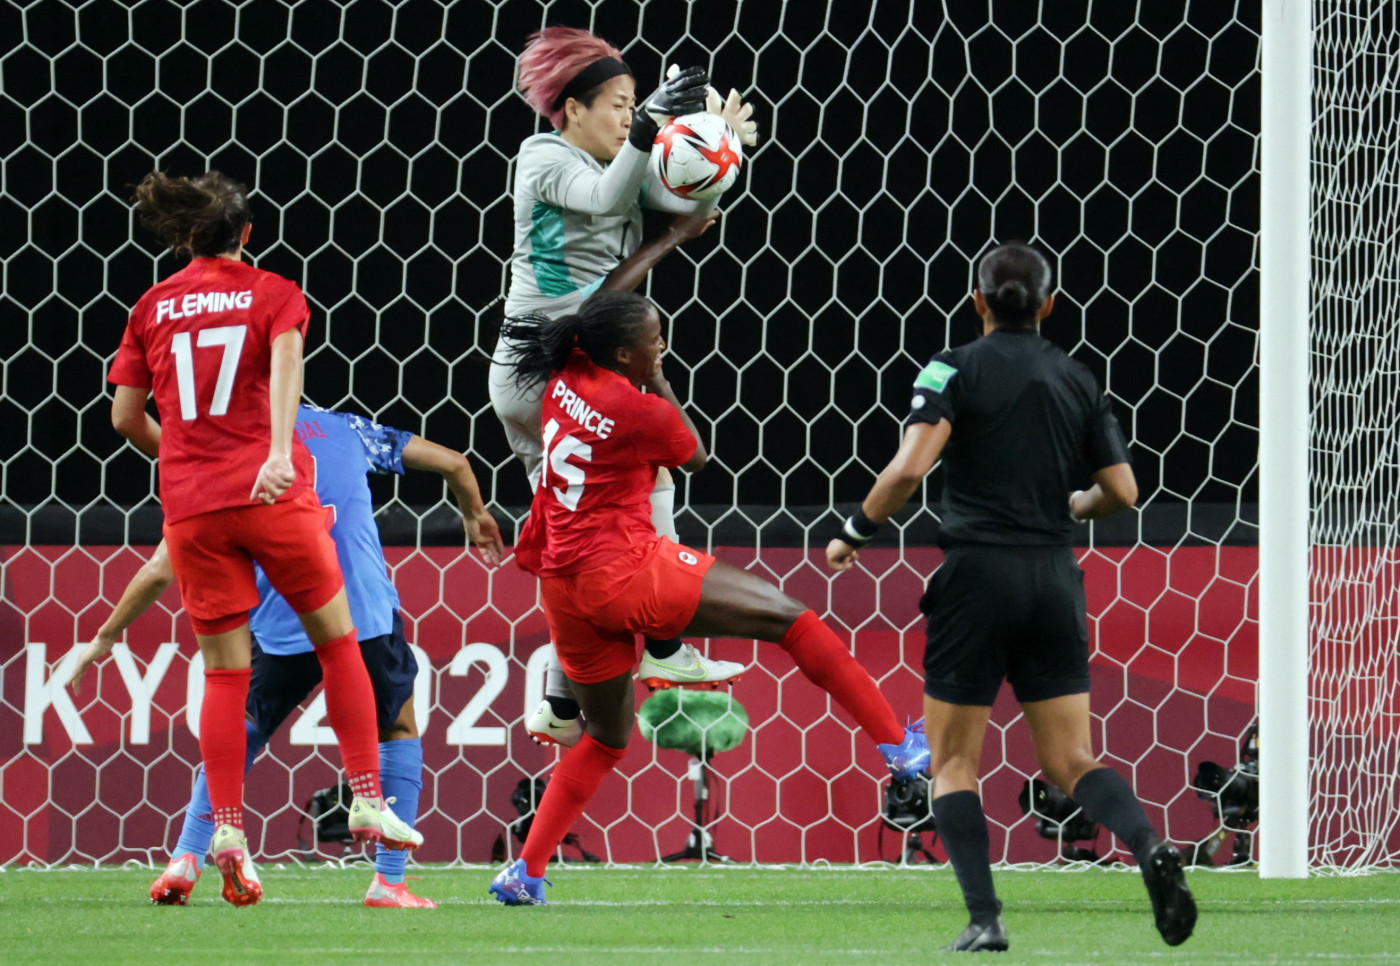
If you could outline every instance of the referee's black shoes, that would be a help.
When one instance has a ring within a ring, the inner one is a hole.
[[[1159,842],[1151,851],[1141,870],[1152,904],[1156,927],[1166,943],[1171,946],[1178,946],[1191,936],[1198,914],[1195,900],[1186,883],[1180,853],[1168,842]]]
[[[993,921],[985,923],[972,922],[951,944],[941,948],[946,952],[1006,952],[1009,945],[1007,932],[1001,917],[997,916]]]

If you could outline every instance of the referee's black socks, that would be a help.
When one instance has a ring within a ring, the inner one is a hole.
[[[973,923],[988,924],[996,919],[1002,908],[994,890],[989,859],[990,844],[987,823],[977,793],[970,791],[957,791],[933,799],[931,803],[935,824],[957,878]]]
[[[1082,808],[1087,818],[1106,827],[1130,848],[1140,866],[1145,864],[1148,854],[1160,839],[1147,817],[1131,786],[1114,768],[1104,766],[1091,770],[1082,776],[1071,793],[1072,797]]]

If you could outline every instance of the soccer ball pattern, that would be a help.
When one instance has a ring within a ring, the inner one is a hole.
[[[675,118],[658,133],[652,148],[651,163],[661,183],[672,192],[684,198],[695,200],[715,199],[734,184],[742,167],[742,145],[737,135],[719,115],[707,113],[698,113]]]

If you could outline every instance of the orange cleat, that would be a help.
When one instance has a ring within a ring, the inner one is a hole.
[[[363,905],[372,908],[409,908],[434,909],[438,906],[434,901],[413,894],[408,888],[406,882],[390,883],[385,880],[382,874],[376,873],[369,886]]]
[[[190,894],[201,874],[196,857],[193,853],[184,853],[171,859],[166,868],[151,885],[150,890],[151,901],[155,904],[170,905],[186,905]]]

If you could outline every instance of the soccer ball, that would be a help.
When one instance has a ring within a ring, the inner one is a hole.
[[[742,165],[742,145],[737,135],[719,115],[703,112],[677,117],[659,131],[652,148],[650,162],[660,182],[674,194],[692,200],[709,200],[717,197],[734,184]]]

